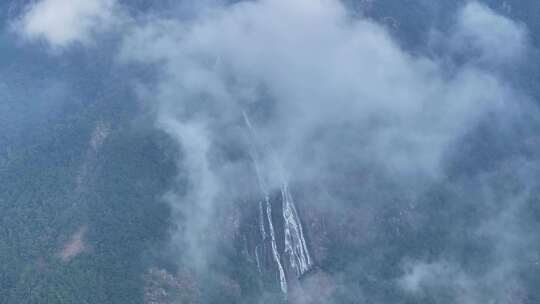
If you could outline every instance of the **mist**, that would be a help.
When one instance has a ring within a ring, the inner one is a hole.
[[[211,303],[204,295],[221,288],[237,303],[286,301],[292,303],[533,303],[540,297],[533,284],[540,278],[540,246],[538,230],[538,141],[536,132],[540,126],[536,96],[514,80],[536,49],[527,25],[479,1],[466,1],[446,13],[449,24],[425,29],[426,37],[414,50],[406,46],[393,23],[370,16],[370,4],[359,10],[338,0],[271,0],[198,3],[187,1],[138,12],[124,1],[77,1],[45,0],[36,2],[10,23],[10,30],[24,46],[44,43],[43,53],[59,59],[78,48],[96,50],[110,59],[119,70],[143,71],[118,80],[132,92],[149,127],[164,133],[174,145],[175,178],[159,198],[170,206],[171,225],[162,258],[176,266],[166,271],[179,280],[190,280],[201,297],[188,303]],[[276,210],[289,204],[293,214],[276,221]],[[272,243],[267,250],[275,254],[261,264],[264,242]],[[290,257],[286,254],[308,260],[305,272]],[[100,42],[115,40],[107,51],[99,51]],[[291,218],[297,229],[292,237],[286,225]],[[244,275],[262,284],[239,280]],[[290,240],[302,243],[308,244],[287,247]],[[268,241],[265,233],[278,232]],[[252,283],[257,292],[246,291]]]
[[[245,143],[236,143],[242,123],[241,112],[247,111],[270,150],[281,163],[287,180],[301,188],[308,200],[302,203],[303,208],[339,209],[369,209],[376,214],[390,202],[377,196],[401,196],[403,206],[392,206],[399,209],[407,209],[407,203],[415,205],[435,183],[448,183],[447,158],[460,158],[458,150],[462,140],[487,118],[504,121],[518,119],[523,97],[506,82],[500,67],[520,62],[528,46],[526,30],[521,25],[499,15],[476,2],[466,4],[456,12],[455,25],[443,36],[446,52],[435,56],[413,55],[402,49],[384,27],[368,19],[352,17],[344,6],[335,1],[259,1],[214,7],[194,21],[184,22],[165,19],[152,20],[135,29],[126,39],[121,58],[149,64],[156,63],[163,66],[163,76],[151,95],[159,104],[158,120],[169,134],[178,140],[186,156],[179,165],[189,171],[190,188],[186,197],[197,207],[189,210],[184,239],[206,234],[213,211],[251,194],[253,188],[242,182],[250,172],[237,155],[213,156],[227,153],[231,149],[246,150]],[[492,297],[501,300],[520,287],[508,287],[512,291],[492,293],[503,289],[517,269],[515,256],[495,251],[491,269],[474,278],[459,266],[436,260],[425,266],[421,260],[405,269],[402,280],[405,291],[414,295],[441,289],[459,303],[484,303]],[[490,218],[478,220],[480,228],[488,224],[490,233],[519,219],[515,217],[507,218],[525,194],[515,194]],[[491,236],[490,245],[505,251],[518,244],[509,244],[506,237]],[[216,254],[192,240],[187,246],[197,252],[191,255],[199,257]],[[271,187],[278,188],[277,168],[270,164],[265,167]],[[479,197],[476,209],[493,204],[491,195]],[[448,61],[448,57],[470,54],[463,62]],[[492,182],[479,182],[486,191],[492,191]],[[516,231],[509,239],[526,237]],[[423,214],[422,209],[409,212]],[[403,261],[410,258],[404,251]]]

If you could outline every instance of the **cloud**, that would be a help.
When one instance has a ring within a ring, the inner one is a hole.
[[[44,40],[54,48],[61,48],[69,46],[75,43],[79,43],[87,45],[92,43],[95,34],[101,32],[108,30],[118,21],[115,14],[116,6],[116,0],[41,0],[30,5],[22,16],[14,22],[14,29],[24,38],[30,40]]]
[[[480,211],[471,216],[472,221],[462,227],[445,227],[441,225],[437,228],[446,229],[453,235],[446,242],[450,243],[439,256],[430,259],[418,260],[403,259],[403,275],[397,280],[398,286],[410,296],[418,298],[448,299],[452,302],[469,304],[486,303],[527,303],[527,289],[523,274],[531,271],[536,259],[537,246],[531,226],[537,225],[523,219],[523,215],[530,208],[529,204],[537,194],[533,189],[539,163],[517,158],[501,163],[494,169],[456,183],[452,185],[454,193],[464,197],[451,203],[463,206],[468,205],[467,199],[472,199],[473,208]]]
[[[381,26],[368,20],[351,18],[337,1],[298,1],[293,4],[286,1],[243,2],[218,9],[192,23],[184,23],[174,20],[155,20],[139,28],[127,37],[122,58],[147,63],[163,62],[166,76],[157,92],[160,102],[167,105],[167,115],[176,110],[186,120],[202,120],[214,125],[227,120],[238,120],[242,109],[250,108],[267,109],[269,118],[258,126],[286,163],[299,173],[310,168],[320,170],[338,158],[346,162],[370,161],[380,165],[395,173],[434,176],[440,173],[440,165],[448,146],[469,130],[486,111],[498,108],[511,99],[512,91],[494,75],[472,65],[450,72],[444,69],[437,60],[408,54],[397,46]],[[461,26],[459,36],[469,33],[473,42],[482,46],[480,50],[485,56],[492,56],[483,31],[491,35],[490,27],[469,29]],[[524,48],[522,40],[512,40],[498,46],[504,54],[514,54],[514,48]],[[504,24],[512,25],[511,21],[499,16],[491,16],[488,10],[479,9],[486,19],[504,20]],[[471,9],[469,4],[462,14],[468,16]]]
[[[177,120],[162,118],[159,122],[160,126],[174,138],[181,142],[185,157],[182,162],[183,170],[189,177],[187,194],[180,198],[173,192],[168,194],[167,199],[172,202],[176,212],[180,212],[185,220],[182,226],[186,229],[187,233],[176,239],[178,243],[188,245],[188,250],[184,250],[191,267],[203,270],[207,262],[206,252],[212,249],[210,234],[214,233],[210,227],[211,219],[216,212],[214,206],[220,187],[217,176],[212,172],[210,162],[208,158],[210,143],[206,134],[205,126],[194,123],[183,123]],[[182,205],[176,204],[179,200],[183,201]]]
[[[423,291],[428,288],[448,288],[452,285],[460,286],[463,285],[470,284],[470,279],[460,271],[456,270],[456,266],[446,262],[438,262],[432,263],[418,262],[407,265],[405,274],[400,281],[402,288],[411,293],[418,293]]]
[[[508,83],[504,68],[524,61],[530,46],[526,27],[475,1],[468,1],[455,12],[454,23],[438,32],[437,41],[413,53],[401,45],[384,25],[352,13],[338,0],[280,0],[230,1],[229,5],[212,1],[180,1],[175,9],[165,12],[153,7],[136,16],[129,16],[126,5],[113,0],[44,0],[33,2],[12,24],[15,31],[28,41],[43,41],[58,51],[74,45],[92,46],[100,34],[118,30],[121,53],[115,54],[120,63],[143,65],[146,79],[137,86],[139,97],[155,111],[155,125],[178,144],[178,176],[174,187],[164,197],[172,206],[176,225],[172,242],[181,256],[174,257],[194,281],[205,275],[229,282],[213,258],[233,255],[241,261],[233,271],[249,267],[254,241],[248,239],[258,232],[253,214],[262,195],[256,174],[261,174],[272,194],[286,179],[296,199],[314,260],[324,266],[306,275],[299,286],[290,285],[290,303],[333,302],[342,296],[380,303],[408,302],[505,303],[524,303],[539,262],[538,224],[534,210],[538,164],[534,157],[538,147],[538,108]],[[33,100],[26,92],[10,102],[12,88],[3,90],[8,102],[0,105],[11,114],[0,119],[0,125],[34,124],[50,116],[41,113],[60,113],[66,93],[63,85],[45,83],[35,92],[57,101],[26,110],[25,104]],[[75,235],[61,254],[66,261],[84,250],[84,231]],[[91,143],[96,151],[108,131],[97,128]],[[249,133],[242,113],[248,114],[256,132]],[[0,167],[11,158],[8,146],[0,157]],[[105,48],[99,56],[108,56],[118,48]],[[240,232],[241,220],[253,225]],[[256,169],[252,160],[254,153],[260,159]],[[202,278],[201,288],[210,288]],[[382,300],[398,296],[400,301]]]
[[[366,245],[373,252],[389,251],[395,242],[415,241],[418,247],[404,246],[399,250],[399,261],[410,259],[408,250],[418,253],[435,252],[422,238],[434,225],[439,231],[430,242],[453,241],[444,252],[425,260],[421,258],[404,263],[402,277],[391,278],[406,295],[456,299],[460,303],[485,303],[493,299],[501,299],[521,293],[519,251],[534,252],[532,238],[524,232],[519,216],[526,205],[523,198],[514,194],[502,199],[498,189],[520,167],[535,172],[530,162],[512,163],[506,168],[496,167],[494,176],[447,178],[448,160],[467,160],[462,144],[485,122],[493,129],[505,129],[496,136],[505,145],[514,145],[513,122],[523,118],[523,95],[509,85],[501,67],[519,62],[528,50],[527,31],[523,26],[474,1],[467,3],[457,11],[455,23],[439,35],[442,51],[413,54],[400,46],[384,27],[371,19],[353,16],[339,0],[261,0],[219,4],[182,2],[181,7],[190,8],[177,16],[152,11],[123,28],[119,60],[124,64],[138,64],[157,69],[156,78],[139,85],[139,97],[155,107],[156,127],[166,132],[179,146],[177,185],[166,196],[179,220],[173,241],[182,253],[182,263],[203,273],[213,273],[212,264],[207,261],[216,253],[217,243],[231,241],[238,229],[240,215],[227,209],[239,202],[256,202],[261,196],[252,159],[254,145],[260,148],[260,169],[272,192],[286,179],[300,194],[299,204],[310,209],[311,220],[319,215],[324,226],[319,238],[311,237],[312,243],[337,235],[335,242],[352,251]],[[17,31],[28,40],[44,39],[55,49],[76,44],[90,45],[97,34],[111,30],[126,14],[114,0],[44,0],[31,5],[15,24]],[[317,288],[324,301],[345,288],[357,297],[358,283],[345,275],[340,279],[322,272],[305,280],[305,288],[293,291],[300,301],[311,301]],[[358,260],[344,262],[351,269],[361,268],[379,284],[381,267],[394,267],[388,261],[380,262],[371,251]],[[482,245],[494,249],[484,264],[490,268],[482,271],[460,262],[462,247],[471,246],[481,252]],[[451,202],[441,207],[423,206],[416,201],[440,183],[449,188],[431,190]],[[399,217],[387,219],[387,209],[405,201],[412,207],[398,207]],[[401,232],[393,241],[390,230],[406,230],[407,223],[414,227],[414,233]],[[256,131],[251,137],[242,113],[250,117]],[[462,226],[460,219],[448,219],[457,214],[475,223]],[[339,250],[320,242],[320,252]],[[485,146],[480,157],[491,157],[490,145]],[[518,185],[537,178],[533,177],[518,177]],[[448,54],[460,59],[448,62]],[[371,298],[367,290],[362,297]]]
[[[455,44],[453,48],[458,48],[462,51],[469,51],[476,55],[479,59],[485,63],[494,64],[511,64],[523,56],[526,50],[527,42],[527,31],[523,25],[499,15],[489,8],[477,2],[473,1],[468,3],[461,11],[458,16],[457,21],[451,41]]]
[[[522,303],[518,296],[521,291],[512,276],[505,279],[492,275],[480,276],[476,277],[463,270],[459,265],[444,260],[431,263],[419,262],[408,265],[406,274],[400,279],[400,284],[407,293],[422,297],[434,297],[437,299],[451,299],[452,302],[466,304],[489,303],[493,302],[500,303]]]
[[[480,65],[474,58],[467,64],[448,69],[443,59],[411,54],[401,48],[381,25],[367,19],[351,17],[341,2],[328,0],[260,0],[213,7],[193,20],[150,18],[135,27],[125,38],[120,58],[124,62],[157,65],[161,71],[158,82],[148,85],[147,101],[157,104],[159,125],[183,147],[183,158],[179,161],[180,171],[188,172],[187,178],[191,184],[186,194],[171,196],[171,201],[188,220],[181,238],[190,240],[186,246],[193,249],[193,256],[208,252],[199,245],[209,246],[205,236],[216,214],[215,210],[239,199],[252,197],[256,187],[251,170],[242,112],[246,110],[252,118],[262,140],[282,164],[288,180],[313,192],[312,197],[331,197],[335,208],[345,204],[337,194],[346,190],[360,205],[360,193],[371,186],[370,179],[379,175],[417,191],[418,184],[439,179],[444,175],[444,162],[451,149],[489,113],[501,113],[511,108],[515,93],[498,74],[485,69],[486,63],[497,66],[508,59],[518,59],[526,44],[521,27],[475,2],[466,5],[458,14],[458,20],[450,37],[457,52],[471,44],[485,61]],[[360,181],[346,176],[365,176]],[[268,165],[268,171],[282,170]],[[197,208],[184,208],[186,203]]]

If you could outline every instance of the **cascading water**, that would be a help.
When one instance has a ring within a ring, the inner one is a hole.
[[[263,159],[271,159],[280,176],[280,190],[282,206],[284,244],[285,244],[283,257],[287,259],[297,278],[299,278],[313,267],[313,263],[309,252],[302,227],[300,218],[287,182],[284,177],[283,170],[280,164],[268,148],[261,144],[256,132],[252,125],[246,112],[243,112],[244,120],[251,136],[251,154],[260,189],[265,200],[259,202],[259,219],[260,230],[263,242],[262,247],[269,238],[272,254],[278,270],[280,287],[283,293],[287,295],[287,277],[282,262],[282,255],[278,249],[276,237],[276,233],[272,217],[272,204],[270,198],[270,189],[268,181],[269,172],[265,170]],[[261,271],[258,249],[261,247],[257,246],[255,251],[258,270]],[[268,225],[268,236],[265,226]]]
[[[286,183],[283,183],[281,187],[285,235],[285,253],[288,254],[291,266],[296,272],[298,278],[311,269],[312,265],[311,258],[306,243],[300,219],[290,192]]]
[[[270,200],[269,191],[266,180],[262,174],[261,165],[259,159],[260,152],[255,143],[256,135],[247,114],[243,113],[245,122],[253,138],[251,153],[260,189],[264,196],[264,200],[266,204],[266,212],[268,223],[272,253],[278,269],[280,285],[281,291],[286,294],[287,292],[287,282],[284,269],[281,261],[281,257],[277,247],[277,244],[275,235],[275,231],[272,219],[272,206]],[[266,238],[266,234],[263,221],[261,221],[260,226],[264,244]],[[262,207],[261,209],[261,218],[264,218]]]

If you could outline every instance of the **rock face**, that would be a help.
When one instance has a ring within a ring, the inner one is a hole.
[[[145,304],[163,304],[172,303],[173,299],[171,298],[170,294],[166,289],[176,289],[180,288],[179,283],[172,275],[168,273],[164,270],[160,270],[155,268],[151,268],[145,276],[145,280],[144,299]]]
[[[88,227],[84,226],[72,235],[70,240],[63,248],[60,252],[59,255],[62,261],[67,263],[81,253],[86,250],[86,246],[84,242],[84,237]]]
[[[174,275],[165,270],[156,268],[150,268],[144,276],[145,285],[144,292],[144,304],[163,304],[186,303],[196,303],[200,297],[200,293],[191,276],[186,274],[182,274]]]

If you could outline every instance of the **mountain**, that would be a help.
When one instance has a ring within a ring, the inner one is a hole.
[[[540,227],[539,174],[540,144],[539,79],[540,4],[535,1],[320,0],[192,1],[55,0],[9,1],[0,3],[3,33],[0,37],[0,249],[0,304],[51,303],[119,303],[161,304],[176,303],[332,303],[492,303],[531,304],[540,302]]]

